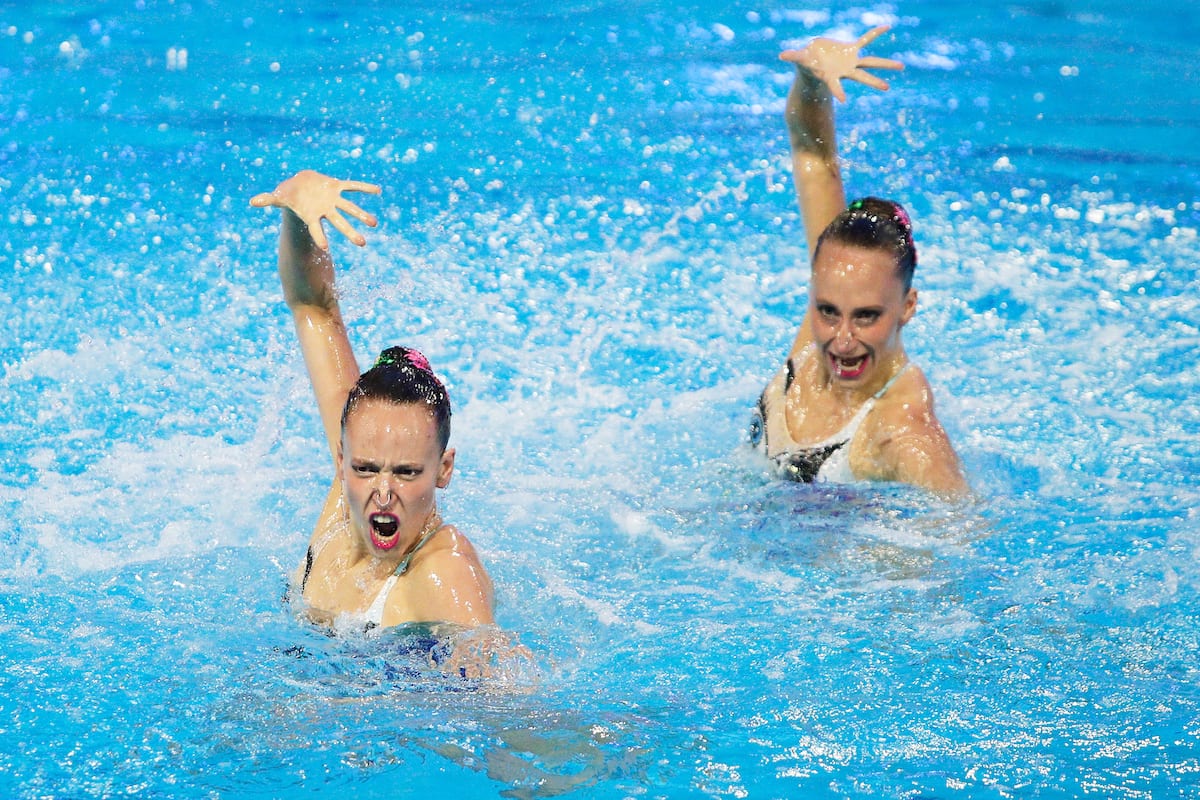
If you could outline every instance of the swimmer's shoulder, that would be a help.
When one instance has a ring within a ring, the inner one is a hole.
[[[924,372],[918,364],[910,361],[907,366],[876,404],[876,416],[893,423],[915,422],[927,419],[934,412],[934,397],[932,388]]]
[[[923,438],[930,436],[939,437],[944,435],[934,413],[932,390],[924,373],[918,365],[911,362],[882,396],[877,399],[871,413],[866,417],[861,433],[863,452],[870,454],[872,460],[878,464],[889,461],[885,454],[892,443],[900,439]],[[873,477],[888,479],[885,475],[880,474]]]
[[[419,574],[437,571],[453,578],[459,578],[472,582],[484,581],[491,592],[491,581],[478,552],[468,537],[452,524],[445,524],[418,556],[414,561],[412,569]]]
[[[946,496],[958,496],[969,492],[957,454],[934,410],[934,396],[927,378],[917,365],[913,363],[877,403],[876,412],[869,416],[871,463],[877,478],[914,484]]]
[[[491,624],[493,620],[494,588],[490,577],[476,549],[467,536],[454,525],[446,524],[414,558],[407,577],[417,590],[405,603],[412,607],[414,616],[419,620],[454,622],[471,625]]]

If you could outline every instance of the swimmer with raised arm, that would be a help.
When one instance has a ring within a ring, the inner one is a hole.
[[[760,397],[754,437],[782,476],[804,482],[872,480],[906,482],[947,496],[967,492],[958,457],[934,412],[931,389],[921,369],[909,361],[902,344],[902,331],[917,309],[917,293],[911,282],[917,259],[909,216],[898,203],[869,197],[846,205],[835,136],[833,98],[845,101],[842,80],[854,81],[884,92],[890,87],[869,69],[902,70],[897,60],[861,56],[859,51],[888,29],[878,26],[851,44],[818,38],[802,50],[783,51],[780,58],[797,66],[785,111],[793,162],[793,175],[812,263],[807,310],[785,364]]]
[[[278,266],[284,296],[293,318],[334,464],[332,485],[295,581],[313,618],[328,624],[341,617],[361,618],[368,627],[388,627],[410,622],[449,622],[472,627],[493,624],[493,588],[489,577],[468,538],[439,517],[435,493],[450,483],[456,452],[448,447],[451,409],[445,388],[420,352],[399,346],[385,350],[372,368],[360,374],[338,305],[328,240],[322,227],[323,220],[359,247],[366,241],[346,217],[373,228],[376,218],[342,196],[343,192],[381,193],[378,185],[338,180],[306,170],[250,200],[254,207],[276,207],[282,210]]]

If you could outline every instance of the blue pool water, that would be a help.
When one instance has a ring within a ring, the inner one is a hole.
[[[506,796],[831,798],[1186,797],[1200,793],[1200,366],[1200,87],[1194,62],[1200,12],[1190,4],[1097,2],[911,3],[860,6],[723,3],[308,3],[302,14],[261,3],[147,2],[0,5],[0,362],[0,795],[26,797]],[[247,198],[303,166],[381,183],[380,226],[363,252],[340,246],[345,308],[361,358],[399,341],[425,350],[455,396],[459,472],[442,505],[480,548],[498,586],[499,620],[534,655],[477,684],[439,677],[410,649],[410,634],[329,637],[300,621],[280,599],[318,510],[330,469],[274,273],[275,216],[247,207]],[[909,63],[886,96],[854,91],[840,118],[850,192],[894,195],[915,212],[922,306],[905,340],[936,386],[940,413],[979,497],[958,507],[897,486],[808,487],[770,482],[743,445],[749,407],[786,350],[805,299],[806,262],[779,113],[791,75],[774,57],[787,42],[816,34],[855,35],[882,20],[897,27],[874,51]]]

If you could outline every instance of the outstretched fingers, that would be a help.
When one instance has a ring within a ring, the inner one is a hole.
[[[250,199],[251,206],[260,208],[277,207],[291,213],[306,227],[314,245],[321,250],[329,250],[329,243],[322,220],[327,220],[332,227],[358,246],[366,245],[366,238],[354,228],[351,219],[369,227],[377,226],[378,218],[343,196],[346,191],[377,195],[383,191],[379,185],[360,181],[335,179],[311,170],[304,170],[282,182],[274,191],[257,194]]]
[[[786,50],[780,54],[781,60],[795,64],[802,72],[806,71],[827,88],[829,94],[843,103],[846,99],[846,93],[841,81],[851,80],[881,91],[887,91],[890,87],[888,83],[867,70],[903,70],[903,63],[893,59],[862,55],[862,49],[889,30],[889,26],[878,26],[852,42],[843,42],[825,38],[817,38],[800,50]]]

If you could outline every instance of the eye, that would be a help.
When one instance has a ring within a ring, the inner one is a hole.
[[[394,469],[394,473],[398,478],[410,480],[416,478],[423,472],[422,468],[415,466],[400,466]]]
[[[856,313],[855,318],[856,322],[860,325],[871,325],[878,321],[881,315],[880,311],[874,310],[866,310]]]
[[[372,464],[359,463],[352,465],[352,469],[355,474],[359,476],[370,476],[378,473],[379,471],[378,467]]]
[[[818,314],[825,319],[829,320],[838,318],[838,312],[835,306],[825,304],[820,304],[816,306]]]

